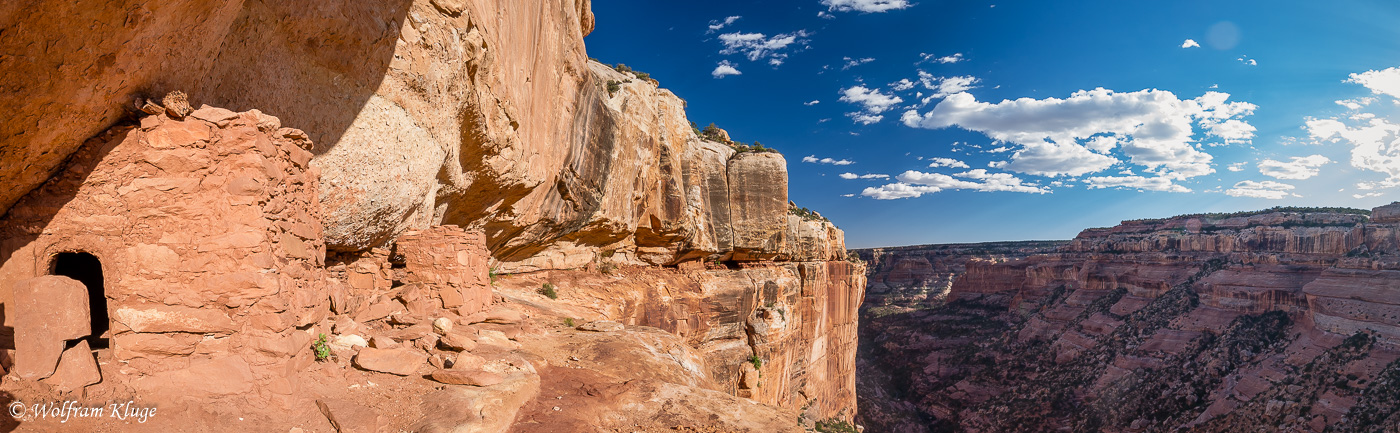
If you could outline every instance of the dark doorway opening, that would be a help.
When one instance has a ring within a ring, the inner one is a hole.
[[[67,252],[58,254],[54,260],[52,274],[69,277],[82,283],[87,289],[89,301],[91,326],[92,334],[84,338],[93,349],[101,349],[109,347],[109,342],[105,335],[109,329],[109,318],[101,263],[96,256],[83,252]]]

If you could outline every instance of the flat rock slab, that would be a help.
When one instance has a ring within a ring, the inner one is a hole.
[[[60,390],[65,392],[77,390],[87,386],[101,382],[102,378],[97,362],[87,341],[82,339],[77,345],[63,352],[54,374],[42,381],[54,386]]]
[[[418,348],[405,347],[390,349],[379,349],[366,347],[361,349],[354,359],[354,363],[357,367],[367,370],[405,376],[412,375],[427,362],[428,355]]]
[[[79,338],[90,334],[90,313],[87,289],[82,283],[67,277],[50,275],[18,281],[13,288],[14,308],[7,311],[12,311],[16,350],[15,369],[20,377],[27,380],[36,380],[48,377],[53,374],[63,353],[66,341]]]
[[[372,409],[352,402],[330,399],[316,400],[317,407],[339,433],[345,433],[373,433],[381,431],[381,417]]]
[[[623,330],[626,327],[621,323],[610,321],[594,321],[578,326],[576,329],[583,331],[600,332],[614,332]]]
[[[500,383],[505,379],[502,375],[481,370],[445,369],[440,369],[430,374],[430,378],[440,383],[457,385],[486,386],[492,386]]]

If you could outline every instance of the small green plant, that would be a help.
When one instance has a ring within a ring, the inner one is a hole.
[[[619,89],[620,91],[620,86],[621,82],[614,80],[609,80],[606,87],[610,97],[614,95]]]
[[[748,358],[748,362],[751,363],[756,370],[761,370],[763,362],[763,360],[756,355],[752,355]]]
[[[558,295],[554,285],[550,283],[544,283],[540,289],[538,289],[538,293],[551,299],[557,299]]]
[[[573,318],[565,318],[564,321],[564,325],[571,328],[576,326]]]
[[[498,272],[498,268],[493,267],[489,269],[488,274],[491,283],[494,287],[497,278],[500,274]]]
[[[599,265],[599,270],[602,274],[607,275],[613,275],[617,269],[617,265],[611,262],[604,262]]]
[[[858,433],[858,430],[848,422],[838,419],[832,418],[826,420],[816,421],[815,430],[822,433]]]
[[[323,333],[321,333],[316,341],[312,345],[315,356],[318,361],[324,361],[330,358],[332,354],[328,345],[328,337]]]

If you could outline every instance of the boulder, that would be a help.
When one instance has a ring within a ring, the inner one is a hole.
[[[414,348],[379,349],[366,347],[361,349],[354,359],[355,366],[367,370],[404,376],[412,375],[427,362],[428,356],[421,350]]]

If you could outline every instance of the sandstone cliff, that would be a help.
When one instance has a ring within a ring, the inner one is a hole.
[[[861,379],[861,422],[884,431],[1041,431],[1058,429],[1108,431],[1321,431],[1341,422],[1347,431],[1380,431],[1398,409],[1387,378],[1400,368],[1400,330],[1395,327],[1400,257],[1392,205],[1368,211],[1286,209],[1229,215],[1196,215],[1157,220],[1128,221],[1111,228],[1087,230],[1055,251],[1006,262],[968,260],[953,285],[946,305],[865,319],[859,365],[873,373]],[[871,282],[889,277],[872,273]]]
[[[469,1],[321,2],[310,8],[288,3],[199,0],[145,4],[68,4],[35,0],[8,3],[0,14],[0,52],[7,53],[0,74],[9,77],[3,91],[16,97],[0,100],[12,120],[0,126],[0,181],[17,187],[0,192],[0,213],[53,173],[82,142],[130,114],[135,100],[184,89],[193,102],[243,111],[257,108],[307,132],[323,179],[321,191],[327,246],[334,250],[362,250],[386,244],[402,231],[443,224],[485,228],[493,256],[518,270],[574,268],[589,262],[599,251],[614,251],[636,264],[671,264],[690,258],[736,254],[741,258],[768,258],[777,253],[786,206],[785,162],[777,154],[736,154],[725,145],[700,140],[690,128],[681,99],[649,81],[588,61],[582,40],[594,23],[587,0],[529,2]],[[617,92],[606,90],[609,81],[621,84]]]
[[[549,415],[539,392],[574,381],[616,390],[628,398],[594,402],[609,418],[558,424],[599,429],[649,417],[701,425],[705,411],[737,414],[716,424],[738,430],[775,429],[802,413],[809,420],[853,416],[856,310],[864,295],[864,267],[847,261],[842,232],[829,222],[796,212],[787,198],[786,160],[777,153],[750,152],[698,137],[685,117],[683,101],[653,81],[588,60],[582,39],[594,26],[588,1],[409,0],[371,3],[336,0],[311,5],[241,0],[71,3],[25,0],[0,6],[0,72],[8,121],[0,126],[0,181],[15,187],[0,191],[0,304],[39,299],[32,287],[72,284],[34,279],[53,272],[52,254],[82,253],[101,261],[108,292],[91,298],[124,312],[131,302],[165,320],[211,317],[217,327],[140,328],[118,314],[111,352],[96,351],[98,360],[137,364],[97,385],[66,380],[61,388],[116,396],[132,383],[168,390],[188,385],[201,374],[227,374],[205,398],[225,404],[304,410],[306,400],[377,381],[407,393],[421,392],[422,383],[377,377],[433,367],[451,383],[467,380],[442,364],[481,342],[486,360],[469,378],[504,376],[504,383],[439,398],[466,398],[459,410],[494,412],[482,425],[506,429],[513,420]],[[549,281],[559,275],[588,280],[558,302],[536,303],[530,289],[503,284],[492,297],[487,274],[512,274],[511,282]],[[368,426],[452,428],[467,420],[433,418],[432,397],[423,405],[396,405],[402,416],[363,420]],[[563,313],[583,308],[574,318],[623,322],[627,330],[590,339],[560,325]],[[588,375],[552,377],[547,371],[569,364],[568,350],[598,348]],[[344,358],[334,364],[309,363],[306,348],[318,333],[327,333]],[[434,317],[472,327],[470,342],[440,343],[429,329]],[[3,318],[19,338],[49,317]],[[490,320],[511,322],[509,342],[477,330]],[[540,316],[529,320],[478,317],[488,311],[523,311]],[[294,167],[296,198],[283,192],[281,166]],[[395,351],[378,352],[353,343],[373,335]],[[628,350],[691,363],[617,358]],[[160,95],[183,89],[196,113]],[[669,395],[691,410],[647,406]],[[71,337],[45,334],[44,354]],[[238,159],[249,148],[268,155],[263,163]],[[287,419],[259,419],[258,428],[285,428]],[[638,372],[604,366],[609,362],[641,362]],[[50,388],[21,384],[23,395],[40,397]],[[216,425],[229,420],[221,412],[194,425]],[[316,401],[326,418],[347,411]],[[233,174],[203,167],[227,159]],[[560,341],[580,338],[587,344],[559,349]],[[94,318],[89,338],[107,337]],[[769,404],[756,410],[735,396]],[[373,393],[359,393],[360,404],[373,404]],[[0,365],[12,371],[12,350]],[[202,411],[186,400],[178,410]],[[53,308],[80,310],[76,301]]]

